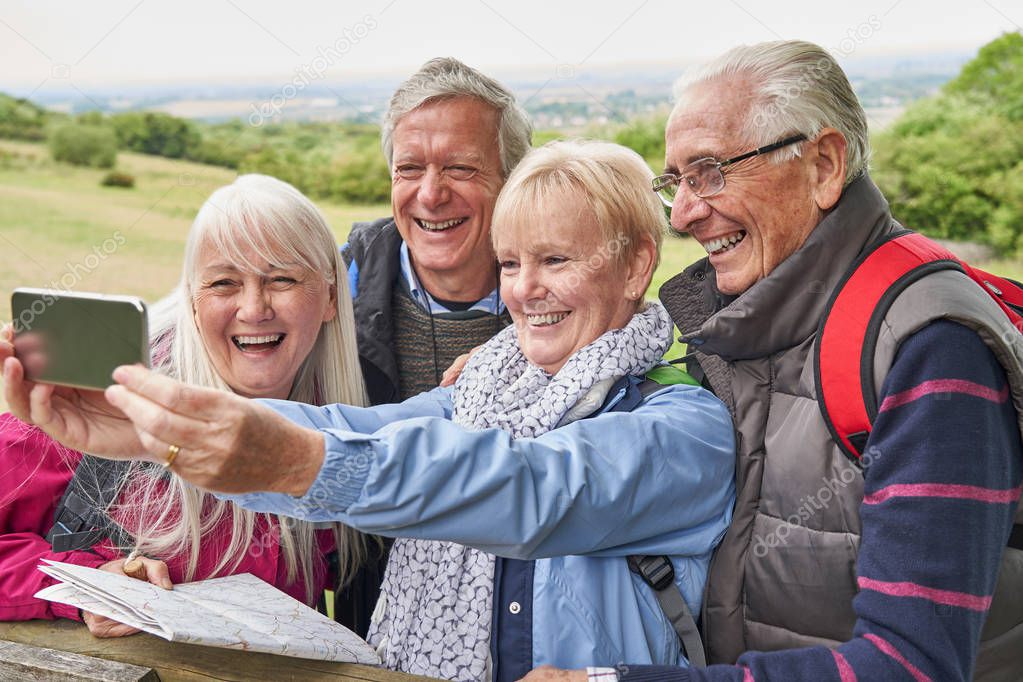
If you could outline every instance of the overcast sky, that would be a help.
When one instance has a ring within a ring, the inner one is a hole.
[[[820,43],[842,58],[940,50],[971,50],[1023,24],[1023,4],[1018,0],[866,0],[834,2],[819,0],[700,0],[591,0],[586,2],[547,0],[459,0],[451,2],[412,0],[329,1],[293,0],[100,0],[94,1],[0,0],[0,89],[29,91],[70,84],[83,88],[121,84],[217,82],[287,78],[304,69],[324,69],[323,77],[333,80],[409,73],[432,56],[451,55],[485,70],[529,66],[542,70],[584,72],[587,67],[629,62],[691,62],[739,43],[785,38],[804,38]]]

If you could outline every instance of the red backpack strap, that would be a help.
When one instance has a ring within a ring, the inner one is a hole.
[[[979,284],[1000,307],[1014,326],[1023,332],[1023,285],[1015,281],[1000,277],[974,267],[961,263],[966,274]]]
[[[815,380],[818,404],[832,437],[849,459],[858,464],[878,410],[874,377],[874,356],[881,323],[894,301],[907,287],[921,278],[936,271],[951,269],[965,271],[962,263],[949,252],[927,238],[903,229],[874,244],[853,264],[831,296],[819,328],[815,344]]]

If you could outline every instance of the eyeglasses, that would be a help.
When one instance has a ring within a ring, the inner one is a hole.
[[[684,182],[698,198],[708,198],[721,192],[725,188],[724,168],[745,160],[806,140],[806,135],[799,134],[759,148],[724,161],[719,161],[711,157],[699,159],[687,165],[679,174],[667,173],[653,178],[652,187],[667,208],[672,208],[680,184]]]

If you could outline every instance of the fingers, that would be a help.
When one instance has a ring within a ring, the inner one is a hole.
[[[139,629],[120,623],[104,616],[87,612],[83,612],[83,620],[89,629],[92,635],[98,638],[112,638],[125,636],[138,633]]]
[[[196,438],[196,434],[202,434],[205,429],[205,421],[182,415],[123,386],[115,385],[106,389],[105,395],[110,404],[122,411],[132,423],[138,434],[141,443],[157,462],[165,454],[169,443],[184,445],[193,442]]]
[[[550,665],[543,665],[531,671],[523,678],[518,682],[586,682],[588,677],[586,670],[566,670],[557,668]]]
[[[135,560],[141,561],[145,569],[146,580],[150,583],[168,590],[173,589],[173,584],[169,576],[169,571],[166,563],[160,560],[152,559],[143,557],[139,557]]]
[[[49,424],[53,421],[55,416],[52,407],[52,397],[54,392],[55,386],[51,384],[34,384],[29,392],[30,412],[31,421],[45,430]]]
[[[29,396],[29,387],[24,381],[24,373],[22,365],[17,359],[11,357],[4,360],[3,365],[4,398],[9,408],[14,415],[26,423],[31,421],[31,412]]]
[[[13,328],[9,323],[0,328],[0,366],[9,357],[14,357],[13,334]]]
[[[469,353],[461,355],[455,359],[449,368],[444,371],[440,385],[442,387],[454,385],[461,373],[470,357]]]
[[[183,415],[201,418],[217,406],[219,398],[223,396],[224,392],[211,389],[206,389],[188,385],[138,365],[126,365],[117,368],[113,374],[113,379],[126,389],[145,398],[149,401]]]
[[[551,674],[557,670],[551,665],[542,665],[529,672],[525,677],[521,678],[518,682],[539,682],[543,680],[551,679],[554,676]]]

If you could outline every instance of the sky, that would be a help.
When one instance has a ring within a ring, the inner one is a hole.
[[[449,2],[413,0],[325,1],[297,0],[96,0],[92,1],[0,0],[0,89],[24,96],[50,88],[87,88],[172,83],[239,83],[291,78],[303,71],[332,81],[367,80],[380,75],[407,75],[432,56],[454,56],[483,70],[529,69],[567,77],[612,64],[656,62],[686,64],[720,53],[732,45],[783,38],[809,39],[830,49],[841,60],[876,55],[973,50],[1006,31],[1019,30],[1023,22],[1023,4],[1016,0],[865,0],[834,2],[823,0],[705,0],[701,2],[674,0],[555,1],[529,0],[458,0]]]

